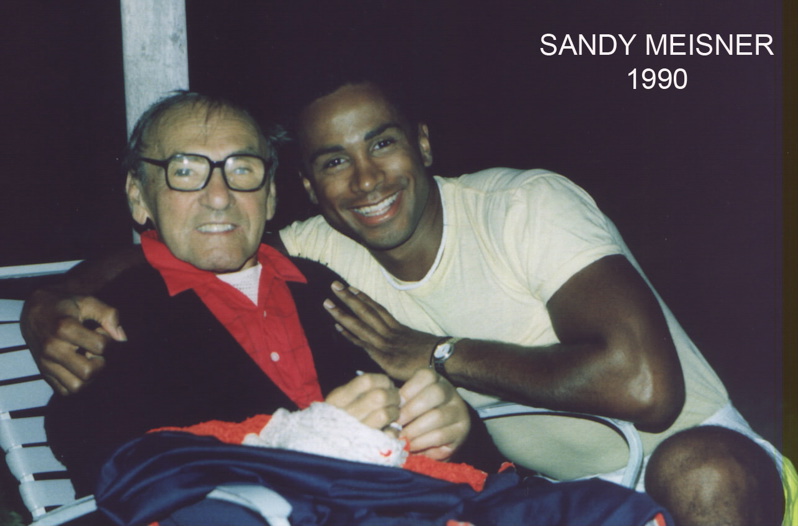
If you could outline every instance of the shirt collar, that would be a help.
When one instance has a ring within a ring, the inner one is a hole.
[[[151,230],[141,233],[141,243],[144,254],[147,260],[162,276],[167,286],[170,297],[189,289],[197,288],[217,279],[213,272],[202,270],[175,257],[168,248],[159,238],[155,231]],[[272,277],[287,281],[307,283],[306,279],[303,275],[289,259],[274,248],[267,245],[261,244],[258,250],[258,261],[263,267],[261,279]]]

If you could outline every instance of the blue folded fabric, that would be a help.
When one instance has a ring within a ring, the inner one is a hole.
[[[451,519],[485,526],[513,524],[587,526],[644,525],[660,513],[672,524],[667,512],[644,494],[598,479],[555,484],[536,477],[522,479],[514,471],[490,475],[483,490],[478,492],[466,484],[455,484],[402,469],[340,460],[292,451],[225,444],[213,438],[175,432],[151,433],[125,444],[103,466],[95,493],[99,509],[118,525],[139,525],[157,521],[162,524],[229,525],[233,519],[230,503],[204,498],[217,486],[231,484],[254,484],[270,488],[284,497],[293,506],[289,522],[294,526],[339,525],[344,526],[370,525],[377,526],[419,525],[444,526]],[[267,524],[262,518],[248,511],[238,510],[234,521],[242,526]]]

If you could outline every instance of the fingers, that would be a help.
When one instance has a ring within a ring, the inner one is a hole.
[[[449,458],[465,440],[470,430],[470,416],[464,402],[449,382],[429,369],[424,369],[416,372],[400,390],[400,394],[405,401],[401,409],[399,421],[404,427],[402,434],[408,441],[411,452],[420,452],[438,460]]]
[[[332,391],[324,401],[345,410],[364,424],[375,429],[382,429],[394,422],[399,416],[399,410],[400,398],[398,390],[386,375],[376,374],[365,374],[357,377],[348,383]]]
[[[108,338],[81,325],[77,320],[70,318],[61,321],[54,337],[46,341],[40,358],[39,365],[43,374],[60,394],[72,394],[79,391],[105,367],[105,360],[102,355],[108,342]]]
[[[65,367],[59,363],[43,358],[39,365],[44,377],[57,393],[61,395],[75,394],[83,389],[102,369],[105,365],[105,359],[101,356],[87,353],[85,357],[72,350],[70,359],[61,359],[62,363],[67,363],[70,367]],[[78,371],[77,375],[72,370]]]
[[[363,322],[374,328],[377,332],[384,333],[388,330],[396,327],[398,323],[388,311],[364,293],[353,287],[345,287],[341,282],[335,281],[330,285],[337,298],[350,308],[359,319]]]
[[[466,413],[448,425],[442,424],[452,419],[446,414],[450,409],[441,408],[430,411],[401,430],[402,435],[407,439],[410,451],[414,453],[422,453],[426,454],[429,449],[448,448],[452,454],[466,439],[470,430],[470,423]]]
[[[79,308],[81,321],[91,320],[97,323],[103,332],[115,340],[120,341],[126,341],[127,337],[119,322],[117,310],[98,299],[93,297],[82,297],[76,300]]]
[[[399,391],[404,402],[399,422],[404,426],[422,415],[447,401],[454,393],[454,388],[432,370],[427,368],[417,370]]]
[[[44,378],[51,386],[56,393],[63,396],[75,393],[70,390],[70,384],[76,380],[80,385],[82,381],[70,373],[62,368],[56,364],[49,364],[46,360],[39,363],[40,369]],[[51,369],[53,373],[49,372]]]
[[[21,319],[21,329],[32,354],[43,375],[57,393],[64,395],[78,392],[105,366],[105,360],[101,357],[111,339],[126,340],[125,334],[119,324],[117,311],[95,298],[69,295],[51,289],[41,289],[34,292],[25,304]],[[89,322],[95,322],[96,330],[85,326]]]
[[[355,314],[354,316],[344,309],[340,308],[330,299],[326,299],[323,304],[325,308],[336,322],[336,328],[352,343],[371,353],[384,351],[388,346],[388,338],[390,334],[390,330],[384,323],[380,317],[375,315],[370,307],[366,307],[357,299],[350,303],[350,307]],[[339,293],[352,297],[352,293],[348,291]],[[361,306],[353,306],[355,301]]]
[[[360,320],[341,309],[330,299],[326,299],[323,304],[325,308],[330,314],[336,322],[336,328],[353,343],[369,351],[368,342],[378,337],[373,328]]]
[[[352,301],[360,302],[363,308],[367,308],[374,312],[387,326],[394,327],[399,325],[395,318],[382,305],[378,303],[369,296],[355,287],[350,286],[345,290],[341,284],[340,290],[344,293],[348,292]],[[333,288],[335,288],[337,282],[333,282]]]
[[[116,311],[104,314],[93,310],[96,306],[94,302],[103,303],[93,299],[87,303],[89,316],[101,315],[102,319],[101,325],[95,330],[88,328],[75,317],[60,318],[56,323],[54,334],[44,341],[40,356],[39,365],[43,375],[58,393],[63,395],[76,393],[83,389],[105,366],[105,360],[102,356],[109,342],[108,328],[118,336],[124,336],[124,332],[120,332],[119,325],[116,321]]]
[[[365,294],[352,287],[345,287],[339,282],[334,282],[332,288],[337,298],[351,309],[352,314],[336,306],[332,300],[325,300],[324,306],[337,323],[338,330],[350,341],[363,349],[390,375],[399,379],[409,379],[416,370],[427,368],[430,353],[440,336],[417,331],[401,324],[382,307]]]
[[[369,392],[375,390],[396,391],[398,392],[390,378],[382,374],[367,373],[365,374],[360,374],[347,383],[333,390],[327,397],[326,402],[341,408],[345,407],[353,403]]]
[[[63,318],[57,322],[54,334],[49,337],[44,343],[43,356],[55,360],[61,356],[65,356],[65,349],[68,348],[73,351],[83,349],[97,355],[102,355],[109,342],[109,337],[96,330],[88,328],[76,318]]]

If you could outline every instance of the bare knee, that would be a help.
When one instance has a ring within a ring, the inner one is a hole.
[[[722,427],[703,426],[681,432],[664,441],[653,454],[647,467],[645,483],[647,492],[670,511],[679,526],[706,524],[775,525],[781,524],[784,504],[781,480],[774,462],[762,448],[744,435]]]

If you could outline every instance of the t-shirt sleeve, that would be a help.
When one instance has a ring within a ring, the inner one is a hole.
[[[330,240],[336,233],[321,216],[316,216],[307,220],[295,222],[280,230],[280,237],[289,255],[304,258],[329,264]]]
[[[590,264],[606,256],[622,253],[621,242],[615,235],[608,218],[600,211],[592,198],[582,189],[564,177],[551,173],[533,175],[515,190],[509,198],[506,213],[500,222],[502,231],[496,233],[496,238],[502,240],[504,252],[512,269],[527,286],[529,291],[544,302],[548,302],[557,290],[572,276]]]

